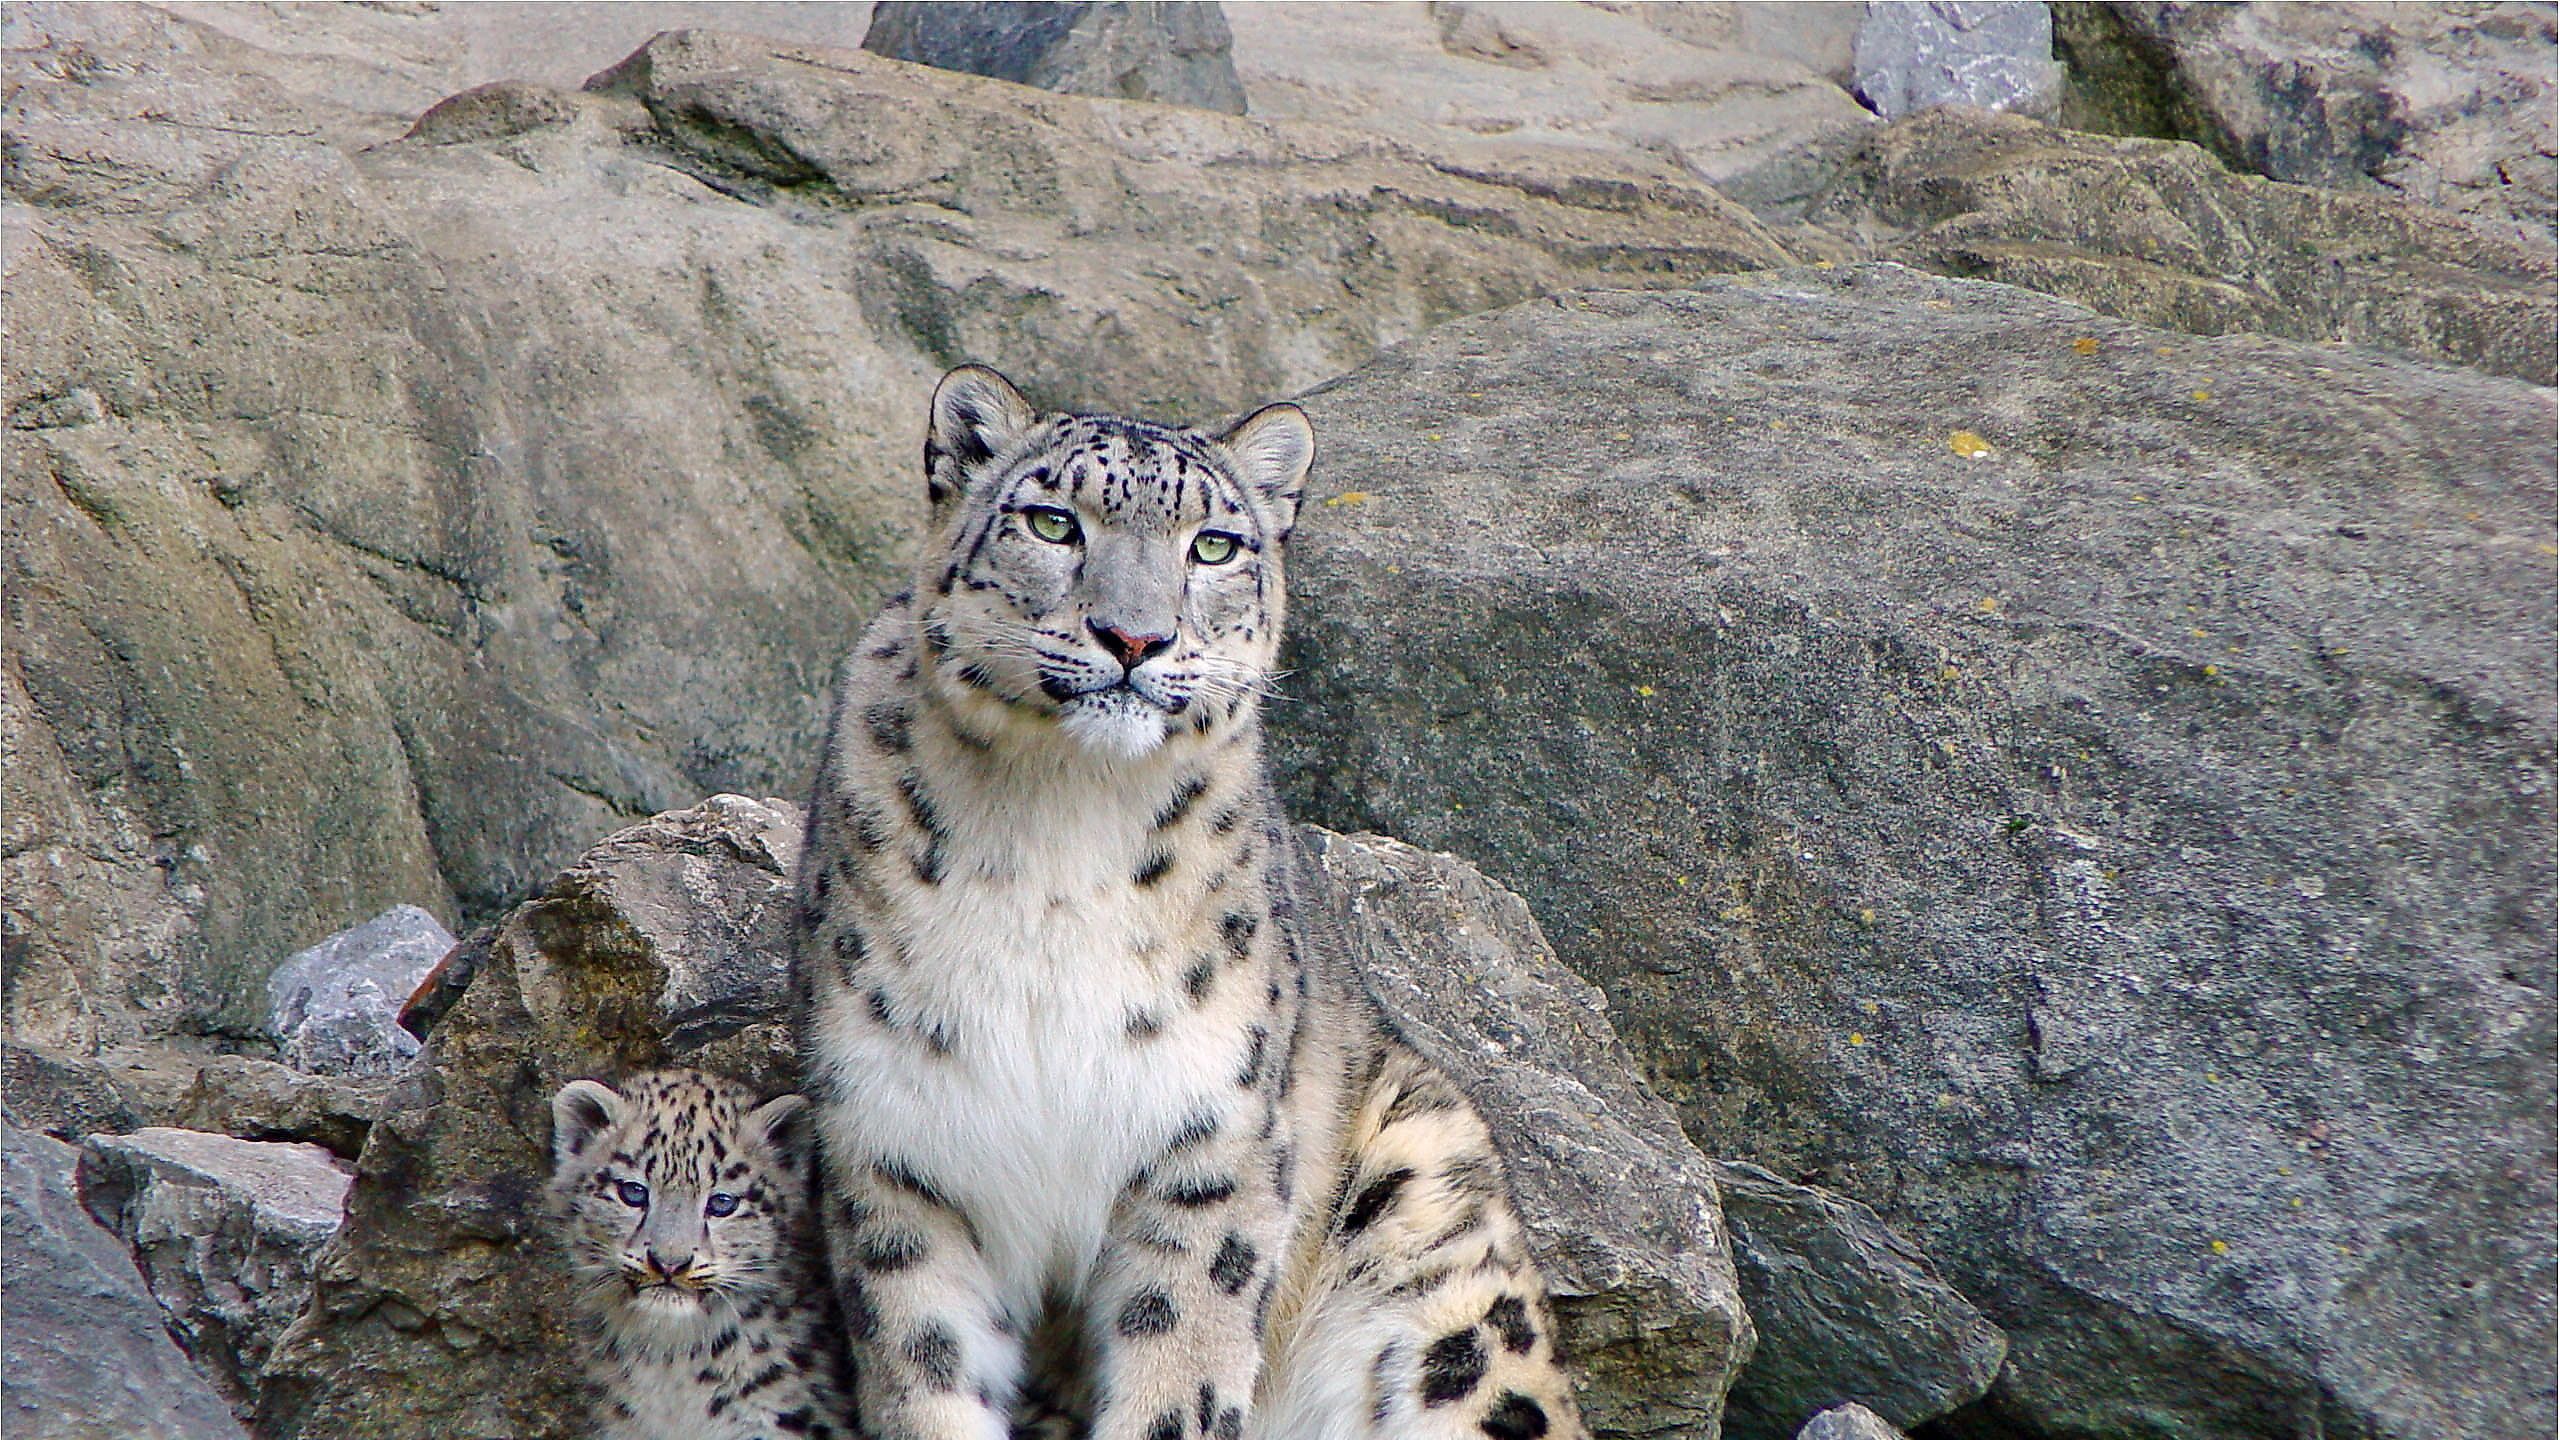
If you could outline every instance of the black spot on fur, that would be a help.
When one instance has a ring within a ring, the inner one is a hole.
[[[1143,1338],[1170,1333],[1178,1323],[1179,1315],[1169,1295],[1161,1289],[1152,1287],[1131,1297],[1122,1307],[1116,1321],[1117,1333],[1126,1338]]]
[[[1157,850],[1148,853],[1133,877],[1133,883],[1140,888],[1149,888],[1161,882],[1173,868],[1174,858],[1170,852]]]
[[[1239,1235],[1230,1232],[1225,1238],[1209,1266],[1209,1276],[1221,1292],[1230,1295],[1238,1294],[1252,1278],[1258,1261],[1258,1254],[1254,1246]]]
[[[1516,1391],[1505,1391],[1485,1418],[1479,1422],[1479,1430],[1495,1440],[1537,1440],[1547,1434],[1550,1427],[1547,1414],[1537,1402]]]
[[[1456,1401],[1471,1393],[1484,1376],[1488,1358],[1474,1327],[1444,1335],[1425,1351],[1422,1364],[1422,1402],[1428,1408]]]
[[[1253,939],[1260,925],[1259,917],[1246,913],[1230,912],[1223,916],[1220,923],[1221,937],[1228,950],[1239,960],[1249,953]]]
[[[1524,1302],[1520,1297],[1506,1295],[1494,1302],[1487,1312],[1483,1322],[1494,1329],[1506,1350],[1516,1354],[1528,1354],[1536,1344],[1536,1333]]]
[[[902,1228],[880,1230],[864,1236],[859,1243],[857,1254],[858,1261],[866,1271],[874,1273],[892,1273],[903,1270],[922,1260],[929,1251],[924,1237]]]
[[[1227,1407],[1220,1415],[1214,1427],[1207,1432],[1215,1440],[1240,1440],[1243,1422],[1243,1413],[1240,1407]]]
[[[1341,1221],[1341,1234],[1357,1235],[1375,1222],[1395,1201],[1401,1188],[1414,1176],[1409,1168],[1399,1167],[1367,1185],[1357,1195]]]
[[[940,1324],[928,1323],[909,1338],[903,1350],[904,1357],[916,1370],[926,1385],[937,1392],[950,1393],[958,1388],[959,1347],[955,1336]]]
[[[883,701],[866,708],[864,719],[873,744],[882,751],[893,754],[904,753],[911,745],[911,713],[902,702]]]
[[[1218,1116],[1206,1111],[1192,1115],[1165,1146],[1165,1153],[1170,1154],[1193,1147],[1217,1135],[1221,1127]]]
[[[1255,1026],[1250,1031],[1246,1058],[1237,1078],[1237,1084],[1242,1088],[1251,1089],[1258,1083],[1266,1057],[1269,1037],[1267,1030],[1260,1026]]]
[[[1180,823],[1188,814],[1209,787],[1206,778],[1194,777],[1181,782],[1153,819],[1153,828],[1161,831]]]
[[[1237,1187],[1232,1178],[1214,1177],[1209,1179],[1184,1181],[1162,1191],[1161,1196],[1167,1203],[1183,1208],[1203,1208],[1226,1201],[1234,1195]]]
[[[1130,1040],[1139,1041],[1155,1039],[1161,1032],[1163,1027],[1162,1018],[1151,1011],[1138,1010],[1130,1013],[1124,1027],[1124,1032]]]
[[[1151,1422],[1145,1440],[1183,1440],[1184,1418],[1179,1409],[1164,1411]]]
[[[1211,960],[1204,957],[1195,963],[1184,975],[1183,982],[1186,992],[1195,1003],[1205,999],[1214,980],[1215,966]]]
[[[1217,1410],[1217,1396],[1213,1383],[1203,1381],[1198,1392],[1197,1413],[1198,1425],[1204,1437],[1208,1432]]]

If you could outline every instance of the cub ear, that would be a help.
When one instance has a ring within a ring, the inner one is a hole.
[[[924,451],[929,501],[937,515],[964,490],[969,472],[1009,447],[1039,418],[1031,405],[1005,377],[989,367],[972,364],[953,369],[938,383],[930,403],[929,429]]]
[[[576,1080],[562,1087],[551,1099],[554,1122],[553,1152],[556,1169],[583,1155],[599,1136],[619,1125],[626,1114],[624,1097],[610,1087],[596,1080]]]
[[[762,1136],[777,1156],[797,1170],[812,1157],[814,1149],[808,1116],[808,1100],[803,1096],[795,1093],[782,1095],[757,1107],[746,1118],[751,1132]]]
[[[1219,443],[1233,455],[1239,477],[1270,505],[1278,520],[1278,539],[1285,540],[1294,523],[1301,494],[1314,456],[1314,437],[1308,417],[1295,405],[1280,402],[1257,411],[1220,437]]]

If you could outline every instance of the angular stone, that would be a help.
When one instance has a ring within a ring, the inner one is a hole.
[[[2206,339],[2118,322],[2027,290],[1863,266],[1712,281],[1676,294],[1579,293],[1454,323],[1305,398],[1322,456],[1292,546],[1290,685],[1273,744],[1295,814],[1463,855],[1525,896],[1565,963],[1609,992],[1616,1029],[1700,1145],[1869,1204],[2010,1337],[2009,1362],[1982,1405],[2018,1433],[2429,1436],[2551,1429],[2554,973],[2555,415],[2551,391],[2467,371],[2254,337]]]
[[[0,1105],[11,1122],[29,1130],[49,1133],[75,1141],[95,1130],[128,1131],[141,1123],[129,1098],[101,1062],[92,1057],[58,1055],[37,1047],[0,1042]]]
[[[1881,116],[1894,120],[1937,105],[1962,105],[2052,119],[2059,111],[2064,77],[2054,58],[2050,8],[2040,0],[1924,0],[1920,3],[1871,5],[1855,42],[1856,93]]]
[[[1733,1243],[1742,1296],[1761,1340],[1732,1390],[1723,1433],[1730,1440],[1786,1440],[1825,1408],[1860,1401],[1907,1429],[1981,1398],[2001,1367],[2008,1346],[2002,1333],[1944,1279],[1918,1248],[1883,1224],[1870,1207],[1814,1187],[1791,1184],[1755,1165],[1727,1161],[1714,1166]]]
[[[1333,886],[1332,913],[1364,977],[1406,1039],[1460,1084],[1491,1124],[1536,1255],[1551,1284],[1563,1350],[1585,1374],[1584,1417],[1597,1435],[1715,1436],[1736,1369],[1753,1350],[1753,1324],[1735,1287],[1736,1244],[1720,1217],[1716,1180],[1663,1103],[1646,1090],[1612,1026],[1601,993],[1559,964],[1525,903],[1462,861],[1372,835],[1342,836],[1309,827],[1303,832],[1319,868]]]
[[[384,1109],[393,1081],[390,1077],[316,1076],[276,1063],[243,1056],[215,1056],[201,1063],[195,1082],[178,1101],[167,1123],[180,1128],[210,1132],[246,1140],[307,1142],[352,1162],[360,1151],[365,1134]]]
[[[2501,236],[2552,244],[2556,177],[2553,55],[2560,31],[2549,3],[2402,5],[2382,3],[2188,4],[2120,1],[2055,6],[2058,35],[2075,71],[2067,123],[2082,128],[2192,139],[2265,176],[2298,183],[2390,193],[2465,216]]]
[[[470,938],[439,983],[427,1060],[367,1141],[343,1234],[322,1254],[317,1297],[268,1365],[259,1432],[273,1439],[577,1433],[583,1424],[574,1368],[563,1359],[565,1279],[539,1220],[550,1092],[568,1079],[679,1061],[779,1090],[794,1072],[782,958],[801,817],[786,803],[722,796],[614,835],[494,928]],[[1747,1336],[1709,1169],[1634,1076],[1592,991],[1556,964],[1524,906],[1456,861],[1382,841],[1307,833],[1329,890],[1313,906],[1347,924],[1354,955],[1411,1036],[1481,1098],[1495,1125],[1541,1260],[1555,1277],[1564,1342],[1592,1380],[1583,1400],[1602,1435],[1710,1436]]]
[[[276,1340],[310,1299],[312,1256],[338,1230],[352,1173],[326,1151],[310,1145],[248,1141],[183,1129],[149,1127],[124,1136],[93,1135],[87,1140],[77,1173],[81,1199],[90,1214],[127,1245],[181,1345],[244,1419],[253,1412],[257,1373]]]
[[[1166,0],[1155,3],[1021,3],[1017,0],[884,0],[874,6],[861,48],[887,57],[1068,93],[1175,104],[1240,115],[1247,111],[1246,96],[1230,57],[1231,35],[1220,4]]]
[[[400,905],[291,956],[268,979],[268,1031],[284,1064],[316,1074],[380,1076],[396,1073],[418,1050],[416,1038],[397,1024],[398,1009],[456,942],[436,917],[414,905]]]
[[[1796,1433],[1795,1440],[1906,1440],[1905,1434],[1864,1405],[1848,1404],[1821,1412],[1810,1420]]]
[[[2555,268],[2551,246],[2491,235],[2451,214],[2378,195],[2353,195],[2233,174],[2193,145],[2079,134],[2015,117],[1942,109],[1872,132],[1810,209],[1796,243],[1840,259],[1881,258],[2057,295],[2117,317],[2198,334],[2250,332],[2398,352],[2549,385],[2555,377]]]
[[[82,1210],[73,1182],[80,1150],[0,1120],[0,1289],[6,1289],[7,1324],[0,1327],[0,1426],[15,1440],[246,1440],[246,1434],[217,1394],[187,1361],[164,1327],[164,1316],[123,1245]]]

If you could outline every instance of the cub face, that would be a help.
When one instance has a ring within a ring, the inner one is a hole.
[[[1039,415],[1000,374],[969,365],[945,376],[933,397],[925,456],[936,543],[916,589],[933,686],[983,739],[1001,730],[1058,736],[1088,752],[1128,761],[1186,737],[1208,737],[1243,720],[1272,678],[1286,602],[1282,552],[1313,455],[1312,427],[1293,405],[1268,406],[1221,436],[1118,417]]]
[[[757,1106],[742,1085],[696,1072],[670,1069],[631,1076],[619,1089],[591,1079],[571,1082],[554,1095],[554,1174],[548,1191],[553,1210],[567,1222],[571,1259],[584,1301],[627,1340],[675,1342],[706,1323],[725,1321],[740,1307],[770,1295],[785,1284],[792,1227],[806,1198],[803,1144],[791,1124],[806,1102],[791,1094]]]

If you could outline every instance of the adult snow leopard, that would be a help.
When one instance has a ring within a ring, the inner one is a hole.
[[[1266,778],[1259,713],[1284,622],[1284,553],[1314,449],[1306,416],[1275,404],[1219,435],[1111,415],[1039,415],[1001,375],[973,365],[947,375],[931,400],[924,460],[932,523],[914,586],[873,621],[839,679],[798,885],[795,956],[831,1266],[857,1363],[863,1419],[884,1437],[1001,1437],[1023,1383],[1028,1336],[1070,1333],[1088,1365],[1092,1432],[1104,1440],[1581,1435],[1543,1295],[1482,1119],[1390,1030],[1338,949],[1301,903],[1307,868]]]

